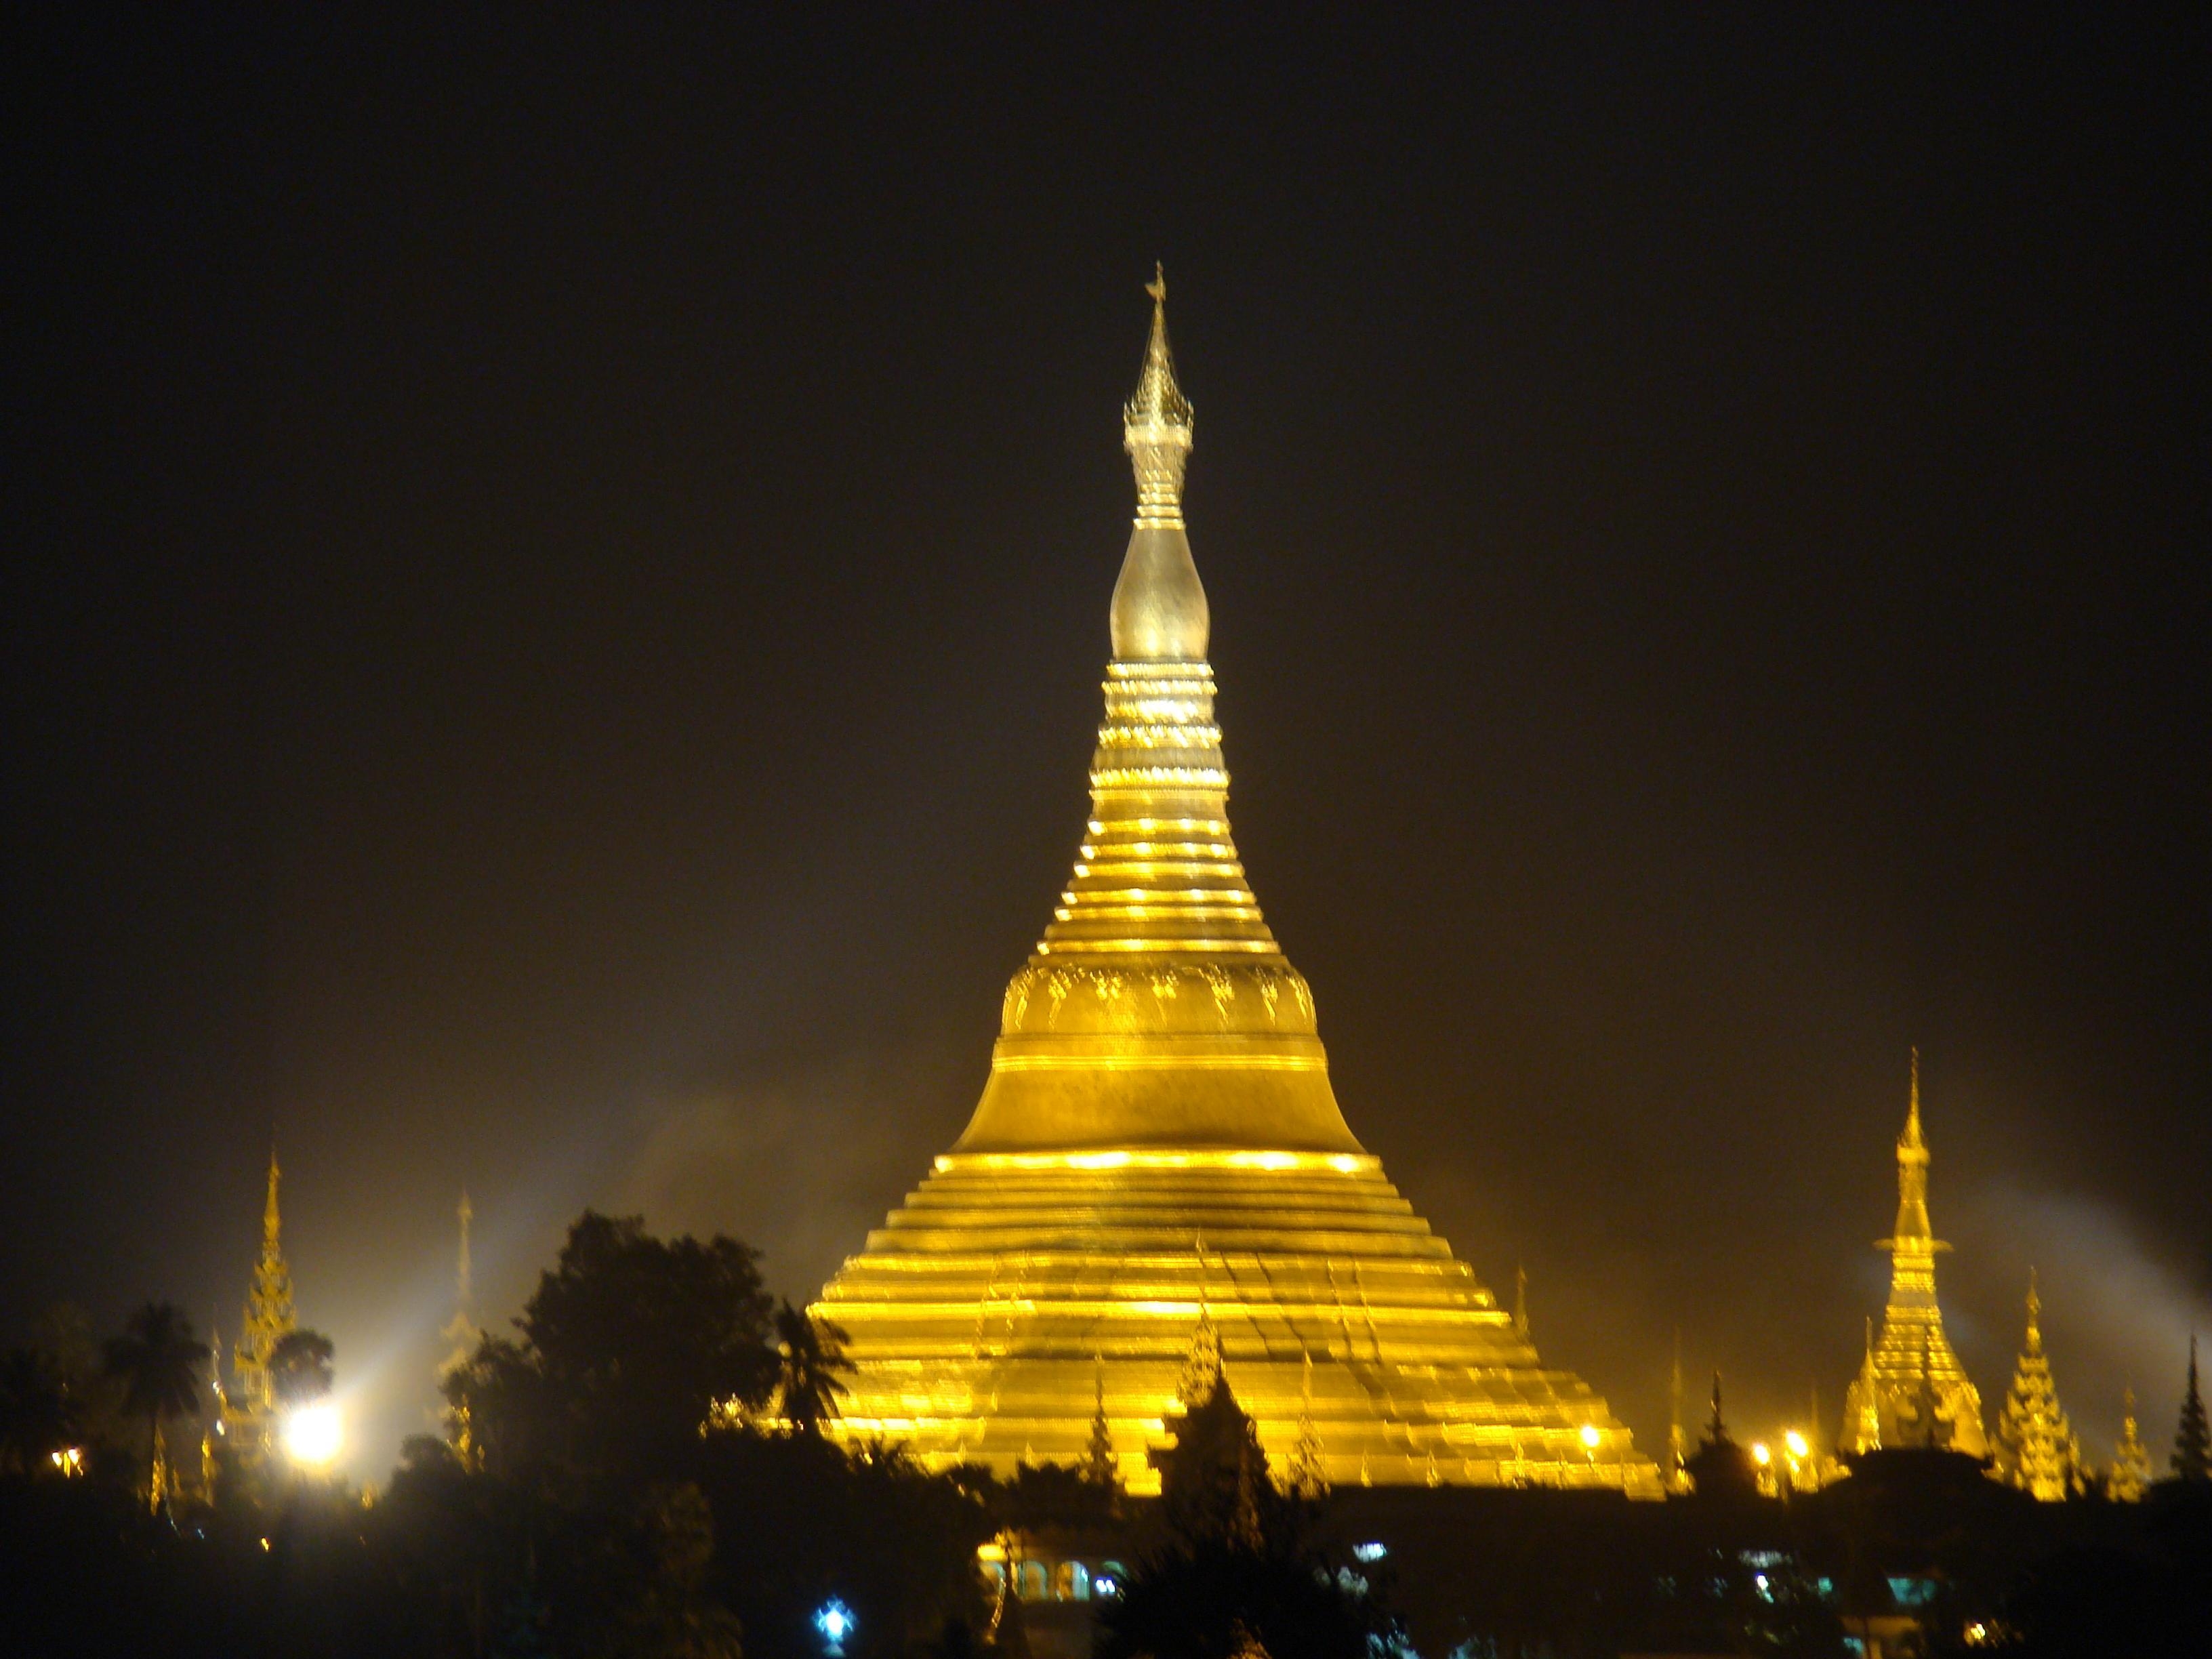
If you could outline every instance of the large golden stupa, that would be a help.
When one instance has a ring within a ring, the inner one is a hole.
[[[1141,380],[1123,414],[1139,505],[1112,603],[1104,717],[1091,773],[1093,806],[1071,882],[1035,954],[1008,985],[988,1081],[965,1133],[825,1289],[813,1312],[845,1328],[854,1370],[839,1433],[897,1441],[932,1468],[969,1460],[1009,1474],[1018,1462],[1078,1462],[1103,1412],[1121,1480],[1134,1491],[1158,1489],[1146,1461],[1195,1346],[1218,1341],[1224,1370],[1279,1470],[1299,1449],[1331,1484],[1534,1483],[1606,1486],[1658,1497],[1657,1472],[1600,1400],[1575,1376],[1544,1367],[1523,1332],[1400,1195],[1347,1127],[1332,1091],[1310,992],[1267,929],[1231,839],[1208,646],[1209,608],[1187,540],[1180,500],[1194,418],[1174,376],[1158,283]]]

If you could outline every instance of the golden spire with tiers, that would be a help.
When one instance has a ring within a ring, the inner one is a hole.
[[[1110,611],[1111,642],[1086,829],[1071,879],[1034,954],[1007,986],[988,1079],[967,1129],[923,1183],[828,1285],[813,1311],[845,1328],[854,1371],[836,1432],[854,1441],[887,1436],[934,1468],[974,1460],[1007,1474],[1024,1455],[1076,1462],[1103,1401],[1123,1480],[1135,1492],[1158,1489],[1149,1459],[1194,1347],[1217,1354],[1279,1465],[1309,1437],[1322,1481],[1596,1484],[1658,1497],[1658,1474],[1599,1398],[1573,1376],[1547,1368],[1489,1291],[1412,1211],[1347,1127],[1331,1087],[1310,991],[1267,929],[1232,839],[1208,645],[1211,617],[1182,519],[1182,484],[1195,425],[1167,343],[1164,280],[1155,275],[1151,333],[1138,388],[1122,411],[1139,503]]]
[[[233,1366],[239,1387],[222,1402],[227,1439],[234,1452],[249,1459],[264,1456],[275,1449],[276,1400],[268,1361],[278,1342],[297,1327],[291,1278],[282,1248],[279,1199],[281,1172],[272,1133],[264,1218],[264,1236],[244,1320],[241,1339],[233,1350]]]
[[[1917,1048],[1912,1049],[1908,1119],[1896,1147],[1900,1200],[1892,1237],[1875,1244],[1893,1257],[1893,1284],[1880,1334],[1846,1396],[1844,1450],[1866,1451],[1883,1446],[1940,1446],[1979,1457],[1988,1453],[1978,1395],[1945,1337],[1935,1285],[1935,1256],[1951,1247],[1934,1237],[1926,1200],[1930,1155],[1921,1128]]]
[[[2139,1436],[2132,1386],[2124,1390],[2124,1412],[2123,1426],[2106,1482],[2106,1495],[2116,1502],[2140,1502],[2149,1480],[2149,1461],[2148,1452]]]
[[[1998,1472],[2005,1480],[2041,1501],[2057,1502],[2087,1487],[2080,1445],[2057,1397],[2050,1362],[2044,1350],[2039,1325],[2040,1301],[2034,1271],[2031,1268],[2024,1345],[2008,1394],[2000,1411],[1996,1433]]]

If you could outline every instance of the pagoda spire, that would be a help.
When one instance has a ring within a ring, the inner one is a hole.
[[[1071,876],[1030,961],[1007,985],[990,1082],[956,1152],[991,1153],[1164,1146],[1358,1155],[1330,1087],[1310,990],[1285,959],[1264,917],[1230,830],[1227,771],[1207,651],[1211,618],[1182,516],[1181,492],[1193,421],[1167,346],[1164,280],[1155,276],[1152,331],[1136,390],[1123,407],[1125,441],[1135,469],[1138,507],[1110,605],[1111,655],[1091,773],[1091,808]]]
[[[1892,1288],[1870,1361],[1847,1392],[1844,1450],[1865,1452],[1884,1443],[1943,1443],[1977,1457],[1987,1451],[1978,1393],[1963,1370],[1944,1333],[1936,1286],[1935,1257],[1950,1247],[1935,1237],[1927,1203],[1930,1152],[1923,1126],[1917,1049],[1911,1050],[1907,1117],[1895,1146],[1899,1202],[1891,1237],[1876,1243],[1893,1257]]]
[[[248,1457],[267,1453],[274,1448],[276,1396],[269,1360],[278,1342],[296,1328],[292,1279],[282,1246],[280,1194],[282,1171],[272,1132],[267,1179],[262,1243],[250,1291],[240,1340],[233,1350],[233,1367],[238,1381],[237,1399],[231,1402],[232,1419],[242,1432],[234,1444]]]
[[[1935,1240],[1926,1204],[1928,1169],[1931,1159],[1923,1130],[1920,1109],[1918,1057],[1917,1047],[1911,1050],[1911,1081],[1907,1121],[1897,1144],[1899,1190],[1899,1207],[1892,1240],[1886,1241],[1884,1248],[1918,1247],[1929,1254],[1948,1249],[1948,1246]]]
[[[1154,280],[1145,287],[1154,303],[1151,331],[1137,389],[1124,407],[1125,447],[1132,459],[1139,492],[1138,524],[1181,528],[1182,522],[1181,500],[1185,466],[1194,441],[1194,412],[1176,381],[1164,317],[1166,287],[1163,268],[1156,262]]]
[[[1177,1403],[1187,1410],[1203,1403],[1221,1385],[1224,1371],[1219,1334],[1206,1304],[1201,1298],[1198,1319],[1176,1392]]]
[[[2059,1401],[2039,1328],[2040,1301],[2035,1272],[2031,1267],[2023,1348],[1997,1425],[1998,1468],[2004,1479],[2043,1502],[2059,1502],[2083,1486],[2079,1444]]]
[[[2212,1478],[2212,1429],[2208,1428],[2208,1415],[2199,1387],[2197,1336],[2192,1332],[2185,1390],[2176,1434],[2175,1449],[2169,1459],[2172,1473],[2182,1480],[2201,1482]]]
[[[2139,1435],[2134,1394],[2131,1386],[2124,1390],[2124,1416],[2121,1433],[2116,1446],[2115,1458],[2106,1480],[2106,1495],[2116,1502],[2139,1502],[2149,1480],[2149,1457]]]
[[[1101,1490],[1110,1492],[1118,1488],[1117,1464],[1105,1402],[1105,1370],[1103,1355],[1094,1351],[1094,1412],[1080,1470],[1085,1481]]]
[[[1865,1320],[1864,1353],[1861,1371],[1847,1394],[1847,1412],[1856,1406],[1856,1421],[1847,1421],[1844,1437],[1854,1449],[1863,1451],[1880,1449],[1881,1443],[1879,1382],[1875,1367],[1872,1316]]]

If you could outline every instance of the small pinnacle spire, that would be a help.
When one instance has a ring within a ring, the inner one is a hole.
[[[1513,1316],[1513,1326],[1516,1333],[1525,1339],[1529,1331],[1526,1302],[1527,1276],[1523,1264],[1516,1258],[1515,1304]]]
[[[1916,1045],[1911,1050],[1911,1076],[1908,1117],[1905,1133],[1899,1146],[1917,1150],[1924,1146],[1921,1124],[1919,1097],[1919,1064],[1917,1049]]]
[[[266,1239],[272,1242],[277,1237],[280,1225],[279,1192],[281,1172],[277,1154],[275,1133],[272,1128],[264,1212],[264,1235]]]
[[[1124,408],[1125,447],[1132,457],[1139,493],[1138,523],[1181,526],[1181,495],[1184,470],[1194,440],[1194,411],[1176,382],[1164,319],[1165,283],[1163,269],[1156,263],[1155,279],[1145,287],[1153,301],[1152,324],[1138,387]]]
[[[2042,1347],[2039,1324],[2040,1302],[2036,1269],[2031,1265],[2030,1281],[2026,1304],[2027,1315],[2027,1343],[2028,1352],[2039,1352]]]

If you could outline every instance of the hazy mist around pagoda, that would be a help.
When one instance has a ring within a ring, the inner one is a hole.
[[[967,1130],[830,1284],[814,1311],[847,1330],[854,1371],[839,1432],[902,1442],[931,1467],[1076,1461],[1103,1417],[1121,1478],[1134,1491],[1158,1486],[1146,1455],[1182,1392],[1193,1355],[1213,1353],[1273,1459],[1301,1451],[1334,1484],[1559,1484],[1658,1495],[1658,1473],[1601,1400],[1572,1373],[1545,1368],[1525,1331],[1408,1206],[1348,1127],[1331,1088],[1312,993],[1269,931],[1231,839],[1205,591],[1191,554],[1181,501],[1195,422],[1173,370],[1159,278],[1142,373],[1123,416],[1138,510],[1111,605],[1111,639],[1087,823],[1071,879],[1034,954],[1007,986],[989,1077]]]

